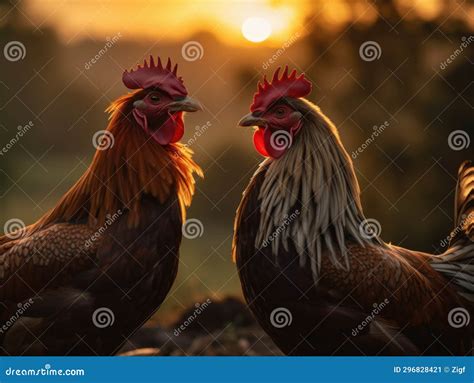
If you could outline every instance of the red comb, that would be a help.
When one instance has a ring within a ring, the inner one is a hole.
[[[287,65],[280,79],[279,77],[280,67],[276,70],[270,83],[269,83],[264,75],[263,84],[258,82],[258,91],[254,94],[253,102],[250,108],[252,112],[259,110],[264,111],[273,103],[280,98],[285,97],[299,98],[310,94],[312,87],[311,82],[307,80],[303,74],[297,77],[296,70],[293,70],[289,76],[288,73],[288,67]]]
[[[131,69],[130,71],[125,70],[122,77],[122,80],[125,86],[130,89],[145,89],[151,87],[156,87],[166,92],[172,97],[187,95],[187,91],[184,85],[181,77],[177,77],[177,63],[171,70],[172,65],[169,57],[165,68],[163,66],[159,57],[157,65],[155,65],[153,56],[150,55],[149,64],[145,59],[142,68],[139,64],[136,70]]]

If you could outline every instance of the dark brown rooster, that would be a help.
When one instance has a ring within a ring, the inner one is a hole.
[[[30,227],[0,237],[0,300],[2,304],[0,320],[2,325],[0,337],[2,354],[13,355],[35,354],[62,355],[84,354],[111,355],[156,311],[168,293],[177,273],[179,252],[185,208],[190,204],[194,189],[193,173],[203,175],[191,158],[191,151],[178,142],[184,132],[183,112],[193,112],[201,108],[199,104],[189,97],[182,80],[169,60],[166,66],[150,57],[150,61],[137,69],[123,74],[123,82],[132,92],[116,100],[108,109],[111,121],[89,168],[53,209]]]
[[[234,254],[245,298],[260,324],[285,354],[296,355],[472,355],[474,282],[474,166],[466,161],[460,168],[456,198],[455,217],[456,227],[451,238],[449,249],[442,255],[433,255],[401,248],[382,242],[372,222],[364,217],[360,199],[360,192],[351,159],[344,148],[334,125],[316,106],[304,98],[311,93],[311,84],[303,75],[289,74],[287,67],[280,78],[278,69],[271,82],[264,80],[254,97],[251,112],[240,121],[240,126],[255,126],[254,143],[257,150],[268,158],[261,164],[244,193],[235,222]]]

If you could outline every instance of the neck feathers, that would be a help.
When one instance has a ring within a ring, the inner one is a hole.
[[[163,147],[150,138],[129,118],[131,108],[130,103],[131,95],[126,95],[113,103],[107,111],[111,113],[107,130],[114,136],[114,145],[106,150],[97,150],[89,168],[70,190],[64,195],[57,205],[37,223],[42,226],[46,224],[59,221],[86,220],[92,225],[102,225],[109,215],[113,215],[120,209],[128,209],[128,224],[132,227],[138,223],[140,211],[140,200],[143,194],[149,194],[163,203],[174,193],[178,198],[184,220],[185,207],[189,206],[195,189],[194,172],[202,177],[202,172],[198,165],[191,159],[192,151],[181,144],[173,144]]]
[[[328,253],[334,265],[349,269],[346,243],[352,240],[362,245],[380,241],[376,238],[366,238],[361,232],[361,225],[364,218],[361,207],[359,187],[350,157],[343,147],[336,129],[330,120],[314,105],[305,101],[305,121],[291,148],[278,160],[267,159],[261,164],[259,172],[266,170],[265,178],[259,193],[261,218],[259,232],[256,239],[257,248],[271,243],[273,255],[277,256],[280,245],[288,251],[288,239],[292,240],[298,253],[301,266],[309,260],[315,278],[319,276],[322,252]]]

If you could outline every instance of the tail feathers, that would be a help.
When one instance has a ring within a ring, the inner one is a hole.
[[[465,161],[460,167],[458,175],[458,181],[456,189],[455,210],[455,227],[450,236],[450,245],[448,249],[445,253],[433,257],[431,264],[433,268],[445,276],[458,290],[459,294],[463,296],[469,301],[474,302],[474,164],[470,161]]]
[[[455,224],[456,226],[452,234],[451,244],[455,244],[459,240],[468,239],[474,243],[474,164],[470,161],[465,161],[459,168],[457,185],[456,189],[455,210]]]
[[[434,269],[445,276],[457,289],[459,294],[465,297],[469,301],[474,302],[474,244],[467,246],[460,246],[452,247],[443,254],[433,257],[431,265]]]

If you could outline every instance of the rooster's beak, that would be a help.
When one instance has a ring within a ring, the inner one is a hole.
[[[133,105],[135,108],[143,110],[147,108],[147,107],[146,103],[142,100],[138,100],[134,102]]]
[[[198,101],[193,99],[190,97],[185,97],[184,99],[177,101],[171,102],[168,106],[168,110],[171,112],[177,112],[181,111],[192,112],[198,111],[203,109],[201,105]]]
[[[255,116],[251,113],[250,113],[246,115],[239,121],[238,125],[241,126],[245,127],[252,126],[264,126],[268,123],[263,119],[259,117]]]

